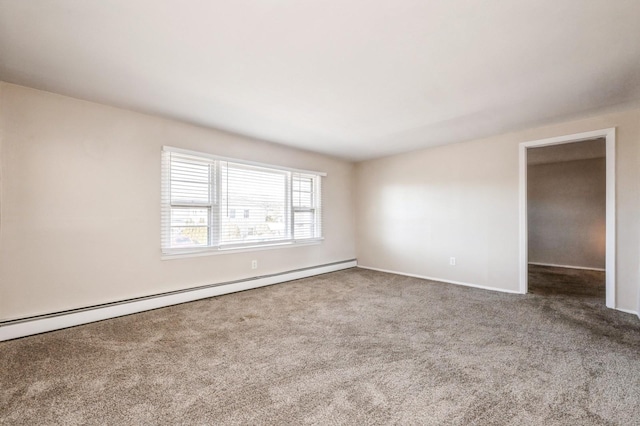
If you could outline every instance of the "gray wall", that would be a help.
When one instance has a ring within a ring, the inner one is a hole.
[[[528,196],[529,262],[593,268],[605,268],[606,163],[604,158],[591,159],[533,165],[528,165]]]

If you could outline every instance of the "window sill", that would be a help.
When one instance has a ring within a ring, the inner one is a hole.
[[[266,250],[289,248],[305,246],[318,245],[323,242],[324,238],[320,238],[302,242],[288,242],[282,243],[264,244],[253,246],[245,246],[230,248],[207,248],[191,250],[179,251],[168,253],[162,253],[161,260],[171,260],[175,259],[197,257],[214,255],[233,254]]]

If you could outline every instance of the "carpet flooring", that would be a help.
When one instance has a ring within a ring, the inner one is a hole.
[[[636,316],[604,308],[603,275],[540,267],[531,269],[531,295],[514,295],[427,281],[357,268],[254,290],[204,300],[0,343],[0,423],[4,425],[81,424],[219,424],[292,424],[549,425],[640,425],[640,322]]]

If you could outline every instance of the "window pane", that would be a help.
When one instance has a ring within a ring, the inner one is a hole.
[[[297,239],[311,238],[315,237],[315,211],[305,211],[303,212],[294,212],[294,238]]]
[[[295,174],[293,181],[293,191],[302,191],[311,192],[313,187],[313,177],[307,176],[303,176],[299,174]]]
[[[171,248],[184,247],[191,247],[204,246],[208,245],[209,237],[209,208],[171,208]]]
[[[294,207],[298,207],[309,208],[313,207],[313,194],[308,192],[294,192],[293,197],[293,203]]]
[[[288,178],[287,172],[264,170],[266,169],[230,163],[223,163],[221,177],[222,208],[221,217],[221,243],[236,243],[288,239],[286,223],[287,212],[286,193]]]
[[[318,221],[315,188],[315,176],[305,175],[297,173],[293,175],[292,201],[293,207],[296,211],[294,213],[294,239],[305,239],[317,237],[316,219]]]
[[[209,203],[210,191],[210,167],[208,163],[202,163],[186,159],[172,158],[171,165],[171,203],[187,202],[200,203]]]
[[[305,176],[298,174],[294,174],[293,177],[292,199],[294,207],[310,208],[314,207],[313,203],[314,203],[313,189],[314,187],[313,183],[314,177]]]

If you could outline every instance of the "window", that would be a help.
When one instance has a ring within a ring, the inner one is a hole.
[[[162,160],[162,251],[166,254],[177,254],[198,251],[218,251],[230,249],[316,241],[321,239],[321,179],[322,173],[302,171],[227,159],[164,146]]]

